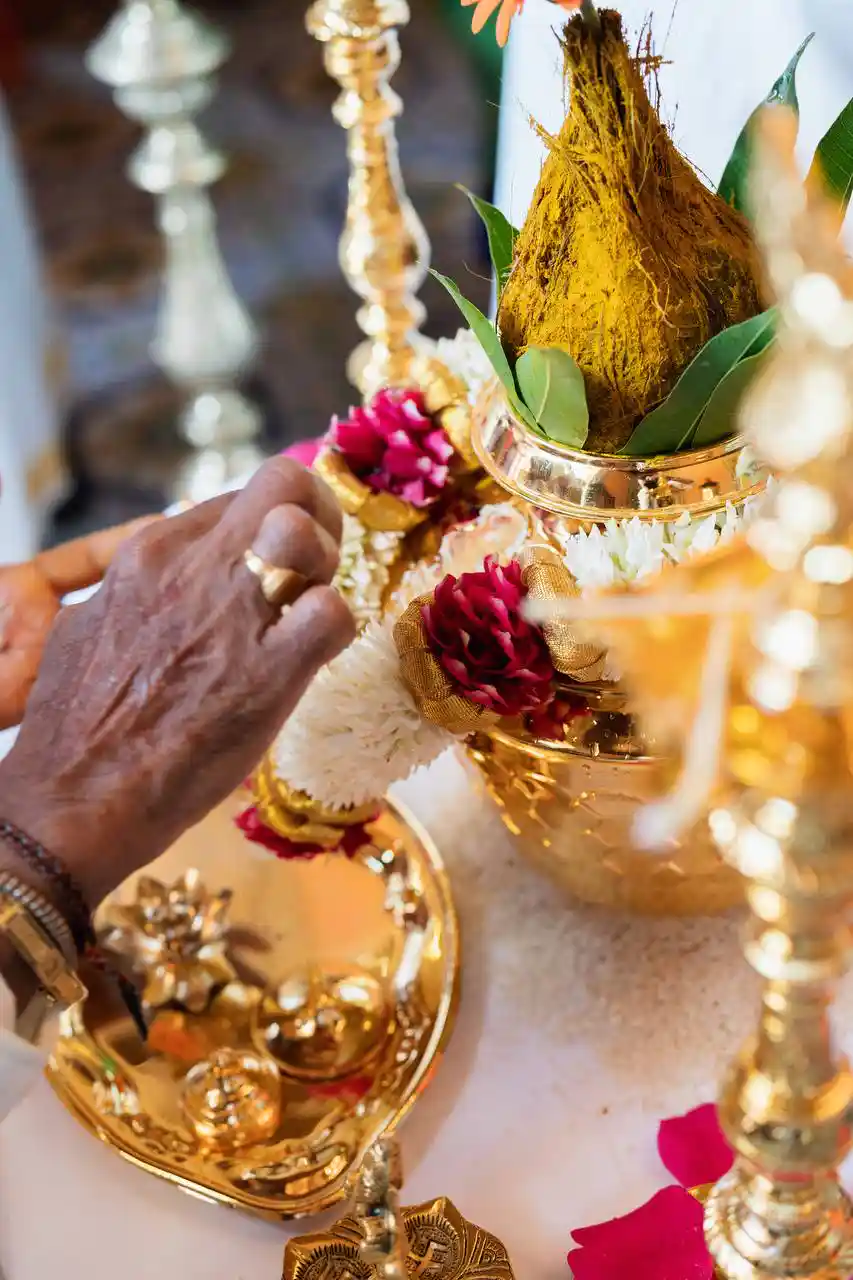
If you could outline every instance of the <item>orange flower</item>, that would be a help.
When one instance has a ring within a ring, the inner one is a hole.
[[[522,11],[525,0],[461,0],[463,7],[475,6],[472,22],[472,30],[474,34],[479,33],[494,12],[499,9],[496,30],[497,43],[502,47],[506,44],[512,19]],[[551,0],[564,10],[573,11],[581,8],[582,0]]]

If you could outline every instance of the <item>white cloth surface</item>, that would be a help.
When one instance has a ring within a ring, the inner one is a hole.
[[[800,153],[804,166],[809,165],[818,141],[853,93],[853,34],[848,0],[663,0],[623,0],[618,6],[633,37],[654,9],[652,29],[656,48],[667,61],[660,71],[664,120],[674,122],[673,135],[682,152],[715,184],[720,177],[741,128],[776,80],[803,39],[812,31],[816,36],[801,62],[797,79],[801,112]],[[523,220],[538,176],[545,149],[528,126],[531,115],[551,132],[559,128],[565,113],[561,55],[552,32],[560,30],[567,15],[544,0],[530,0],[521,18],[514,23],[505,60],[501,109],[496,202],[517,225]]]
[[[738,921],[648,921],[572,905],[521,860],[477,780],[450,755],[411,780],[400,792],[437,839],[450,870],[461,918],[464,951],[463,992],[458,1021],[444,1062],[402,1130],[408,1203],[447,1193],[465,1215],[503,1237],[521,1280],[563,1280],[570,1229],[632,1209],[667,1180],[655,1154],[656,1121],[714,1097],[716,1079],[757,1016],[756,988],[739,953]],[[273,1226],[196,1201],[125,1163],[82,1131],[42,1082],[0,1128],[0,1261],[10,1280],[40,1280],[57,1273],[67,1280],[278,1280],[287,1231],[312,1230],[312,1223]],[[846,986],[838,1013],[839,1025],[853,1027],[850,988]]]
[[[36,1082],[43,1066],[43,1055],[36,1049],[19,1038],[14,1033],[16,1011],[12,995],[2,978],[0,978],[0,1122],[29,1092]]]
[[[41,284],[29,215],[2,99],[0,99],[0,257],[2,284],[0,291],[0,563],[29,558],[38,548],[46,505],[58,495],[59,463],[57,452],[57,412],[49,382],[48,365],[50,339],[46,296]]]

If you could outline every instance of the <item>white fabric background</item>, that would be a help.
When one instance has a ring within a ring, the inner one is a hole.
[[[801,121],[800,148],[804,164],[809,164],[820,137],[853,93],[853,11],[848,0],[677,0],[624,0],[618,7],[634,35],[651,13],[656,47],[669,62],[660,73],[665,119],[674,122],[674,136],[682,152],[716,184],[740,130],[806,36],[813,30],[817,35],[802,60],[798,74]],[[539,173],[543,149],[527,123],[531,115],[549,130],[557,130],[563,118],[563,88],[561,58],[551,30],[560,30],[566,15],[544,0],[529,0],[524,13],[514,25],[506,56],[501,108],[497,202],[517,225],[522,221]]]
[[[58,419],[47,379],[48,332],[46,299],[40,278],[30,220],[4,107],[0,99],[0,563],[27,558],[38,548],[43,505],[28,502],[27,473],[55,442]]]

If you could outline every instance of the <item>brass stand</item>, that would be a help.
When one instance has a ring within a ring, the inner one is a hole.
[[[853,282],[823,204],[807,200],[792,166],[793,137],[775,136],[777,121],[769,129],[756,182],[757,226],[783,319],[779,350],[747,406],[751,439],[764,459],[782,474],[771,507],[751,530],[751,543],[774,567],[771,603],[756,616],[749,651],[737,669],[730,706],[726,764],[733,800],[710,819],[723,853],[746,877],[753,920],[746,943],[747,960],[765,981],[758,1030],[731,1069],[721,1100],[722,1124],[737,1154],[733,1170],[710,1192],[705,1231],[720,1274],[731,1280],[846,1280],[853,1270],[853,1208],[837,1182],[838,1167],[851,1146],[853,1073],[833,1045],[828,1017],[834,983],[847,967],[853,899],[853,792],[850,709],[853,704],[853,371]]]
[[[393,121],[403,108],[399,98],[388,83],[401,62],[397,28],[409,23],[407,0],[316,0],[307,13],[308,32],[325,45],[325,67],[343,90],[334,107],[334,117],[348,133],[349,185],[346,223],[340,245],[340,262],[345,278],[364,303],[356,317],[367,338],[351,355],[347,375],[365,397],[388,385],[403,385],[410,382],[418,343],[417,332],[426,314],[416,295],[428,272],[429,243],[424,229],[403,187]]]

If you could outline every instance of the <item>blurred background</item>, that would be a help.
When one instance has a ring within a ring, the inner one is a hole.
[[[151,198],[135,189],[125,176],[125,164],[140,135],[84,67],[84,52],[115,12],[116,0],[0,0],[0,76],[22,191],[19,207],[31,227],[35,266],[43,279],[49,402],[30,408],[27,397],[11,398],[17,361],[13,351],[0,366],[0,436],[6,439],[0,463],[9,518],[9,449],[21,450],[32,505],[44,507],[37,536],[48,543],[162,507],[185,450],[174,427],[183,398],[155,368],[150,354],[163,252]],[[234,284],[261,331],[262,353],[246,389],[264,410],[264,449],[271,451],[324,430],[332,413],[345,411],[354,396],[343,373],[346,357],[357,341],[356,304],[337,265],[337,244],[344,218],[347,176],[344,134],[330,116],[336,89],[323,70],[321,48],[305,33],[305,0],[199,0],[195,7],[223,28],[234,44],[214,102],[201,119],[203,130],[231,161],[225,177],[212,189],[222,251]],[[392,83],[405,102],[398,131],[406,188],[432,239],[432,265],[457,279],[482,307],[488,305],[487,260],[478,222],[456,183],[490,194],[501,58],[492,40],[474,40],[458,0],[414,0],[411,25],[402,33],[403,62]],[[459,318],[444,291],[431,280],[423,289],[431,335],[455,333]],[[9,278],[0,287],[22,344],[33,303],[22,275],[17,299]],[[22,553],[3,545],[3,561]],[[56,414],[52,426],[35,420]]]

